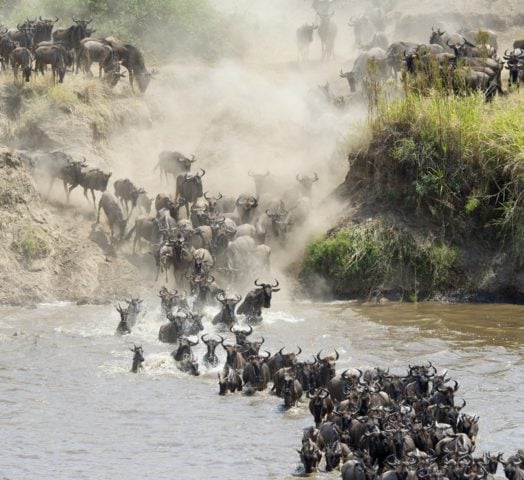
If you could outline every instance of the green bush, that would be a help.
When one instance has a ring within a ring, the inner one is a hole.
[[[236,54],[241,44],[232,42],[232,31],[235,25],[233,19],[220,14],[213,7],[209,0],[47,0],[42,0],[37,11],[29,4],[12,10],[11,24],[25,20],[26,16],[32,17],[40,15],[57,15],[60,19],[59,26],[69,26],[72,22],[72,17],[93,19],[91,26],[97,30],[94,36],[117,36],[127,43],[136,45],[150,55],[164,58],[168,55],[178,56],[188,54],[210,59],[214,59],[221,55]]]
[[[34,260],[44,258],[50,254],[50,248],[48,244],[47,236],[44,231],[36,227],[30,226],[25,229],[21,234],[19,239],[13,241],[11,245],[12,250],[16,252],[24,263],[29,263]]]
[[[312,242],[307,248],[301,270],[301,280],[306,285],[313,286],[319,277],[325,279],[336,294],[352,292],[356,295],[366,295],[375,290],[383,288],[395,277],[395,281],[402,281],[406,286],[406,290],[416,292],[418,288],[427,293],[446,286],[457,264],[458,250],[444,243],[432,243],[422,244],[416,241],[404,231],[377,223],[364,226],[356,226],[350,229],[343,229],[329,237]],[[417,285],[411,280],[415,275],[417,279]]]

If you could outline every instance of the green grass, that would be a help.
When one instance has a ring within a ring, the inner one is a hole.
[[[457,266],[458,250],[443,242],[417,242],[406,231],[392,227],[381,222],[374,222],[367,225],[358,225],[348,229],[343,229],[331,236],[314,241],[307,247],[303,262],[300,276],[303,283],[313,288],[319,277],[324,279],[335,294],[346,295],[365,296],[376,290],[401,287],[409,295],[417,297],[419,290],[426,295],[441,288],[445,288],[452,279]]]
[[[16,253],[17,253],[21,261],[26,264],[38,259],[44,258],[49,255],[50,249],[46,233],[37,227],[29,226],[23,231],[22,231],[18,239],[14,240],[11,245],[11,249]]]
[[[512,244],[518,261],[522,263],[524,256],[522,240],[524,236],[524,94],[515,93],[487,104],[481,94],[462,97],[445,95],[439,91],[426,95],[409,94],[406,98],[389,103],[382,103],[377,115],[371,122],[374,144],[381,144],[387,154],[375,161],[375,168],[389,171],[403,184],[403,203],[422,210],[439,221],[452,224],[469,221],[474,213],[476,228],[493,227],[500,238]]]

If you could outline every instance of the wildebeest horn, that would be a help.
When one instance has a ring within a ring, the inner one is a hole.
[[[206,278],[206,282],[209,283],[213,283],[215,281],[215,277],[213,275],[209,274],[208,274]]]
[[[453,381],[455,384],[454,388],[453,388],[456,393],[457,389],[458,391],[459,385],[458,381],[454,380]]]
[[[261,341],[257,343],[260,343],[261,346],[265,341],[264,337],[262,335],[261,337]]]
[[[275,285],[271,285],[272,288],[275,288],[279,286],[279,283],[277,279],[275,279],[275,283],[276,281]]]
[[[191,157],[190,162],[192,163],[196,161],[198,159],[196,159],[194,154],[192,154]]]
[[[336,355],[335,360],[338,360],[340,355],[339,354],[337,350],[335,348],[334,350]]]
[[[205,342],[206,346],[208,344],[208,340],[207,342],[204,337],[209,334],[205,334],[200,337],[204,344]]]
[[[235,324],[234,324],[230,326],[230,329],[229,329],[231,333],[235,334],[236,332],[234,328],[235,326]]]
[[[235,297],[237,301],[237,303],[240,302],[241,298],[242,300],[242,295],[236,294]]]
[[[320,357],[320,353],[322,352],[322,349],[317,353],[316,358],[319,360],[317,361],[322,361]]]
[[[201,168],[200,170],[202,171],[201,175],[197,175],[200,177],[203,177],[204,176],[206,172],[205,170]]]
[[[192,342],[192,341],[188,339],[188,343],[192,346],[196,346],[199,342],[198,337],[196,342]]]
[[[459,409],[459,407],[455,407],[458,409],[456,410],[461,410],[466,406],[466,402],[464,398],[463,400],[462,398],[463,404]]]
[[[302,351],[301,347],[297,345],[298,351],[296,354],[297,355],[299,355]]]
[[[221,292],[215,297],[221,304],[225,299],[225,297],[223,292]]]
[[[319,178],[316,172],[313,172],[314,175],[313,182],[315,182],[319,180]]]
[[[207,192],[208,191],[204,192],[203,197],[207,200],[209,200],[209,197],[207,197]]]
[[[257,278],[254,283],[255,286],[262,287],[263,285],[264,284],[259,284],[258,282],[258,278]]]
[[[307,394],[306,394],[308,398],[312,399],[315,397],[313,396],[312,396],[311,392],[316,390],[316,387],[315,389],[314,387],[309,390],[308,390]]]

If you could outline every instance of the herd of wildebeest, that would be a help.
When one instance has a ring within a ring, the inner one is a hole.
[[[159,292],[162,316],[167,321],[159,328],[159,341],[173,345],[172,357],[179,370],[192,375],[199,375],[199,362],[192,349],[201,339],[207,350],[201,362],[207,368],[218,368],[219,395],[240,392],[251,394],[267,390],[282,398],[285,409],[306,401],[315,425],[305,429],[298,452],[304,473],[310,473],[323,466],[328,472],[339,467],[343,480],[490,480],[501,462],[508,480],[524,480],[524,449],[504,461],[503,454],[474,455],[480,417],[462,412],[465,402],[454,401],[459,384],[430,364],[410,366],[405,374],[395,374],[383,368],[348,369],[337,375],[335,367],[340,354],[327,355],[315,354],[310,361],[300,359],[301,349],[285,353],[285,347],[273,354],[261,349],[265,339],[253,340],[249,338],[262,320],[263,309],[270,308],[272,295],[280,290],[278,279],[265,284],[258,279],[271,277],[271,250],[286,248],[290,232],[304,224],[311,209],[312,188],[319,175],[298,175],[293,179],[281,179],[269,173],[246,172],[254,181],[255,193],[243,193],[235,197],[218,193],[212,195],[202,186],[206,170],[191,171],[196,158],[173,151],[161,151],[156,167],[165,181],[174,180],[175,194],[159,193],[153,198],[127,178],[114,181],[114,195],[106,190],[112,173],[89,169],[85,161],[76,161],[69,155],[57,150],[34,162],[49,173],[52,181],[61,179],[67,196],[78,186],[91,193],[99,224],[101,210],[108,220],[112,248],[118,249],[133,236],[133,254],[146,242],[157,269],[156,280],[162,271],[167,285],[172,270],[176,290],[163,286]],[[450,72],[462,81],[448,84],[458,93],[482,89],[488,99],[502,90],[501,75],[504,63],[497,58],[497,39],[493,32],[482,30],[453,35],[434,29],[428,44],[388,43],[378,19],[364,16],[350,20],[362,50],[351,72],[340,72],[354,92],[373,75],[385,80],[402,72],[447,81]],[[60,83],[68,66],[90,72],[91,63],[99,62],[100,74],[112,86],[121,78],[120,65],[128,69],[131,86],[136,78],[140,90],[145,92],[151,76],[138,49],[113,37],[94,39],[89,20],[76,20],[71,27],[53,30],[56,21],[38,18],[0,32],[0,59],[4,71],[11,64],[16,76],[20,68],[28,81],[33,70],[43,73],[49,64]],[[319,24],[305,24],[297,30],[299,61],[306,62],[315,29],[322,43],[322,60],[332,59],[337,31],[329,1],[313,1]],[[116,333],[128,335],[144,313],[143,300],[134,297],[117,307],[120,318]],[[518,84],[524,75],[524,41],[515,41],[513,49],[503,54],[510,84]],[[134,345],[131,371],[137,373],[145,360],[142,346]],[[219,312],[211,316],[212,331],[204,333],[204,317],[216,306]],[[254,281],[254,287],[243,298],[237,290]],[[374,30],[371,42],[364,46],[360,35]],[[222,367],[215,349],[224,349],[225,361]],[[135,209],[142,211],[131,228],[130,219]],[[95,191],[102,192],[97,209]],[[223,337],[229,331],[235,336],[231,341]]]
[[[370,9],[369,14],[351,18],[347,25],[353,29],[355,40],[361,52],[356,59],[350,71],[340,70],[340,77],[347,80],[351,92],[366,91],[372,83],[382,83],[391,79],[398,80],[400,73],[404,80],[420,79],[426,88],[438,88],[457,95],[465,95],[477,91],[483,92],[487,100],[491,100],[496,93],[505,94],[502,85],[502,71],[508,69],[508,87],[517,86],[524,78],[524,38],[514,40],[512,49],[506,49],[502,60],[498,56],[497,33],[487,29],[464,29],[456,33],[450,33],[437,28],[428,33],[428,43],[417,43],[397,40],[390,43],[384,30],[390,23],[387,8],[392,8],[393,2],[389,2],[387,7]],[[321,60],[333,59],[338,28],[334,18],[333,0],[314,0],[315,20],[312,24],[306,23],[296,31],[299,63],[308,61],[310,46],[313,42],[315,30],[321,43]],[[338,106],[344,105],[344,97],[337,97],[332,94],[328,84],[321,87],[328,100]]]
[[[96,62],[99,66],[99,77],[113,88],[125,74],[121,70],[121,65],[127,69],[132,89],[136,80],[140,91],[144,92],[147,88],[153,73],[146,69],[143,54],[134,46],[123,42],[115,37],[97,38],[91,37],[95,30],[89,27],[93,19],[77,19],[73,17],[73,24],[66,28],[53,28],[60,18],[46,19],[40,17],[33,19],[27,18],[25,22],[11,29],[0,26],[0,65],[3,72],[10,66],[13,70],[16,84],[20,70],[24,81],[30,82],[32,73],[44,75],[48,65],[51,67],[54,81],[62,84],[67,70],[83,71],[86,75],[91,75],[91,65]]]

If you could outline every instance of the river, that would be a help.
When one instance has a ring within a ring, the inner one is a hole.
[[[209,371],[201,366],[201,377],[189,377],[175,369],[170,346],[157,341],[158,328],[162,323],[157,299],[151,299],[147,313],[127,337],[114,335],[119,316],[112,306],[39,305],[36,309],[5,307],[0,310],[0,416],[4,441],[0,456],[0,479],[37,479],[284,479],[294,477],[299,465],[298,449],[303,428],[313,424],[306,403],[284,412],[281,399],[264,392],[250,397],[239,394],[218,397],[217,369]],[[265,336],[264,347],[273,352],[284,346],[290,349],[302,346],[302,359],[323,349],[340,351],[337,371],[353,366],[389,366],[392,372],[404,373],[408,364],[420,364],[430,359],[439,370],[449,369],[449,375],[461,384],[456,396],[467,401],[464,411],[481,415],[477,451],[506,452],[506,456],[524,445],[523,369],[524,307],[508,305],[447,305],[432,303],[365,306],[348,303],[319,304],[276,301],[252,337]],[[132,343],[142,343],[146,360],[141,374],[130,374]],[[315,478],[339,478],[339,473],[319,473]],[[200,343],[196,351],[200,360],[204,350]],[[208,321],[204,323],[206,332],[214,331]]]

